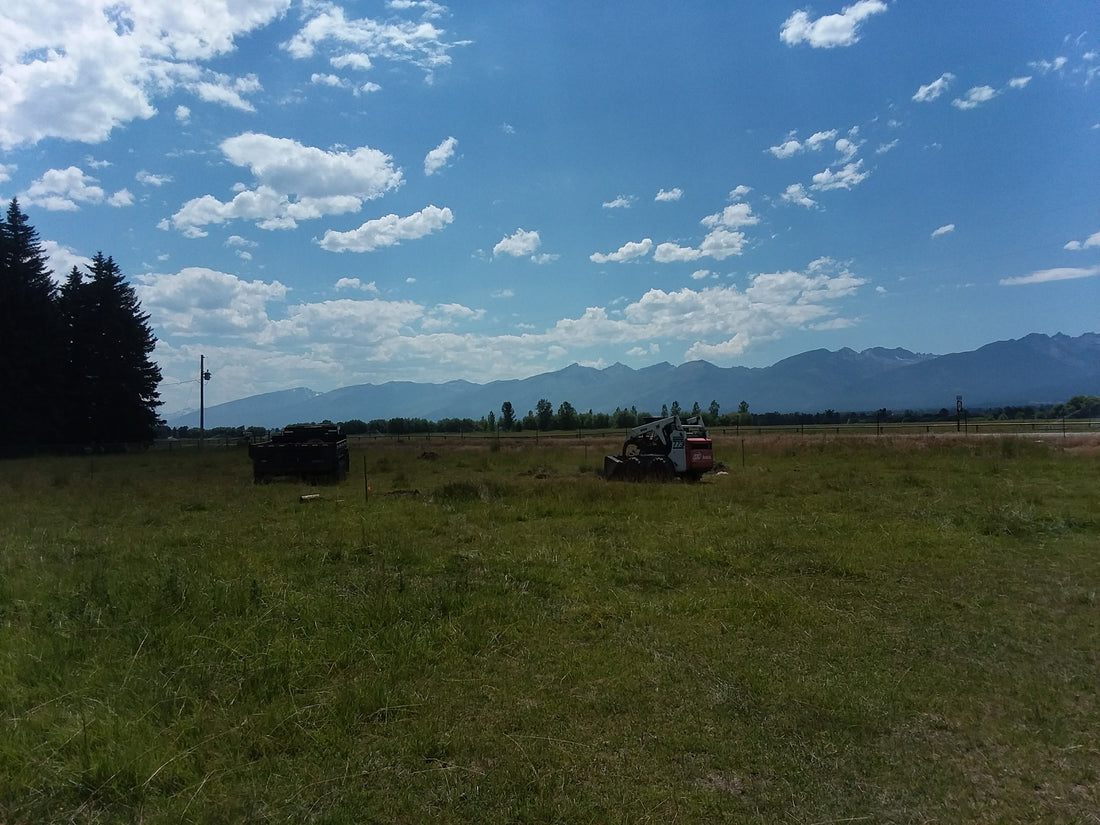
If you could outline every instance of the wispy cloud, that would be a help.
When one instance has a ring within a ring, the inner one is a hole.
[[[960,110],[970,110],[993,99],[999,93],[993,87],[986,85],[971,88],[967,92],[965,96],[952,100],[952,106]]]
[[[606,209],[611,209],[630,208],[633,204],[635,200],[635,196],[620,195],[610,201],[605,202],[601,205]]]
[[[149,186],[159,187],[171,182],[174,179],[169,175],[156,175],[145,170],[141,170],[136,173],[135,178],[138,182],[144,185]]]
[[[816,132],[804,141],[799,141],[792,132],[786,140],[779,144],[769,147],[768,151],[777,158],[786,159],[807,151],[817,151],[835,139],[838,133],[836,129]]]
[[[1039,72],[1045,74],[1059,71],[1064,68],[1069,59],[1064,56],[1059,56],[1049,60],[1043,59],[1029,62],[1029,66]]]
[[[999,284],[1003,286],[1010,286],[1079,279],[1100,276],[1100,265],[1084,268],[1065,267],[1040,270],[1027,275],[1000,279]]]
[[[343,277],[337,280],[334,286],[335,290],[353,290],[366,292],[375,294],[379,294],[379,289],[374,281],[364,283],[358,278]]]
[[[945,72],[936,80],[928,84],[920,86],[917,92],[913,95],[912,100],[918,102],[930,102],[936,100],[945,93],[955,79],[955,75],[949,72]]]

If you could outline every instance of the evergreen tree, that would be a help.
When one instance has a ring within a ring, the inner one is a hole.
[[[548,399],[543,398],[537,402],[535,415],[537,423],[537,428],[542,431],[547,431],[553,428],[554,420],[553,406]]]
[[[570,402],[564,401],[559,406],[557,414],[557,422],[560,429],[570,430],[578,428],[578,415],[576,410]]]
[[[501,412],[501,428],[507,431],[511,431],[515,429],[516,425],[516,416],[514,408],[510,401],[506,401],[502,403]]]
[[[0,384],[11,394],[0,410],[0,452],[27,450],[56,440],[58,434],[57,395],[59,388],[58,367],[60,363],[59,317],[55,300],[57,291],[36,231],[13,198],[0,225]]]
[[[113,259],[98,252],[88,267],[90,279],[86,280],[75,267],[62,289],[60,301],[67,334],[69,435],[79,443],[105,445],[148,441],[154,436],[157,421],[156,409],[160,402],[157,387],[161,377],[160,369],[150,358],[156,339],[132,287],[124,280],[120,269]]]
[[[92,392],[93,372],[92,362],[93,354],[87,343],[96,337],[93,332],[94,314],[90,305],[87,285],[79,268],[74,265],[60,290],[58,301],[62,327],[63,358],[60,367],[62,390],[59,397],[62,419],[63,442],[72,445],[86,445],[95,442],[92,411],[95,400]]]

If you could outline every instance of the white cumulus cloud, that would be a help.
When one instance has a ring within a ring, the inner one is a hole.
[[[401,170],[393,167],[391,157],[366,145],[350,151],[329,151],[304,145],[294,140],[249,132],[226,139],[221,144],[222,153],[232,164],[250,169],[259,185],[254,189],[242,188],[231,201],[224,202],[209,194],[187,202],[169,219],[160,224],[162,228],[174,228],[189,237],[205,236],[204,226],[235,220],[252,220],[261,228],[270,230],[295,228],[299,220],[358,211],[365,201],[375,199],[404,183]]]
[[[1100,230],[1083,241],[1072,240],[1065,244],[1064,248],[1072,251],[1100,247]]]
[[[91,265],[91,259],[78,253],[72,248],[51,240],[43,240],[41,244],[48,263],[48,267],[52,271],[55,281],[62,283],[74,266],[84,272],[86,267]]]
[[[279,282],[245,281],[231,274],[200,267],[187,267],[177,273],[140,275],[135,289],[144,309],[154,318],[158,329],[182,337],[200,337],[207,334],[238,334],[261,335],[269,325],[267,303],[281,301],[286,297],[287,287]]]
[[[541,240],[538,231],[530,231],[519,228],[512,234],[501,239],[493,248],[494,257],[504,255],[515,257],[521,257],[535,253],[541,244]]]
[[[330,151],[304,145],[295,140],[248,132],[225,140],[220,144],[225,157],[235,165],[249,168],[259,183],[270,186],[281,192],[307,196],[329,197],[335,195],[351,195],[365,200],[379,197],[387,191],[401,185],[402,172],[392,166],[392,157],[366,145],[350,151]]]
[[[654,260],[659,263],[671,263],[695,261],[703,257],[710,257],[716,260],[723,260],[731,256],[742,254],[748,238],[739,228],[757,224],[759,220],[753,213],[750,204],[739,202],[727,206],[720,212],[703,217],[699,222],[709,230],[697,248],[671,242],[659,243],[654,252]]]
[[[716,363],[728,362],[742,355],[749,347],[752,342],[752,337],[744,331],[740,331],[727,340],[714,344],[699,342],[694,343],[685,354],[685,360],[705,360]]]
[[[256,112],[255,106],[244,96],[260,91],[262,87],[257,77],[253,74],[236,78],[217,73],[207,73],[204,78],[189,85],[198,97],[206,102],[215,103],[246,112]]]
[[[814,207],[817,203],[807,193],[802,183],[795,183],[788,186],[781,197],[784,202],[795,204],[808,208]]]
[[[746,203],[735,203],[724,208],[721,212],[705,217],[700,221],[702,225],[710,228],[725,227],[738,227],[758,224],[758,218],[752,214],[751,206]]]
[[[437,305],[429,310],[421,322],[421,329],[431,332],[451,328],[462,322],[469,322],[481,320],[486,314],[485,309],[474,309],[458,303],[447,303]]]
[[[368,252],[398,244],[402,241],[418,239],[440,229],[453,222],[453,213],[448,207],[440,208],[430,205],[406,218],[391,214],[364,223],[357,229],[345,232],[327,230],[319,243],[321,247],[331,252]]]
[[[653,247],[653,242],[649,237],[637,242],[629,242],[625,244],[616,251],[611,253],[592,253],[589,259],[596,263],[619,262],[624,262],[647,255]]]
[[[19,196],[23,204],[40,207],[50,211],[76,211],[83,205],[95,205],[105,202],[114,207],[131,205],[133,198],[128,190],[120,190],[109,197],[96,179],[88,175],[80,167],[71,166],[64,169],[50,169],[29,185],[26,191]]]
[[[678,244],[671,242],[664,242],[657,246],[654,253],[654,260],[660,263],[672,263],[698,260],[703,255],[700,250],[690,247],[684,247]]]
[[[432,83],[436,70],[451,63],[450,50],[463,43],[448,41],[444,31],[429,21],[434,15],[410,3],[398,4],[389,2],[390,10],[422,12],[420,20],[359,18],[349,17],[342,7],[326,3],[309,3],[304,8],[316,12],[282,47],[294,58],[303,60],[321,52],[335,68],[353,67],[362,71],[380,60],[413,65],[421,69],[427,82]]]
[[[699,248],[701,255],[711,257],[717,260],[723,260],[731,256],[741,254],[747,240],[744,233],[737,231],[733,231],[724,227],[717,227],[707,234]]]
[[[827,191],[837,189],[850,189],[859,184],[871,174],[863,170],[863,160],[854,162],[848,163],[839,170],[828,169],[814,175],[811,188],[818,191]]]
[[[424,160],[424,172],[426,176],[431,176],[445,167],[453,156],[457,145],[457,139],[453,137],[448,137],[435,148],[428,152]]]
[[[133,204],[133,196],[131,192],[125,188],[116,192],[106,199],[106,203],[111,206],[118,207],[129,206]]]
[[[243,96],[259,89],[256,77],[233,78],[210,70],[205,63],[234,51],[236,38],[267,24],[287,10],[291,0],[257,0],[243,4],[232,0],[195,0],[189,4],[145,2],[107,4],[101,0],[74,0],[64,3],[6,3],[0,13],[0,26],[6,42],[0,49],[0,147],[9,148],[50,137],[92,143],[106,141],[112,130],[133,120],[151,118],[156,112],[155,100],[183,89],[202,99],[246,110],[254,108]]]
[[[135,179],[140,183],[147,186],[159,187],[173,181],[172,177],[168,175],[157,175],[144,170],[140,170],[135,174]]]
[[[319,85],[328,86],[336,88],[346,87],[350,86],[350,81],[333,74],[325,73],[313,73],[310,78],[310,82],[315,85]]]
[[[769,147],[768,151],[776,157],[782,159],[790,158],[800,153],[818,151],[836,139],[838,133],[836,129],[816,132],[804,141],[799,141],[793,132],[782,143]],[[838,141],[837,149],[843,152]],[[847,139],[843,139],[847,145]]]
[[[796,11],[783,23],[780,33],[781,40],[788,45],[796,45],[806,43],[815,48],[830,48],[848,46],[858,43],[860,26],[868,17],[887,11],[887,4],[881,0],[861,0],[843,8],[839,14],[830,14],[812,20],[808,11],[802,10]]]

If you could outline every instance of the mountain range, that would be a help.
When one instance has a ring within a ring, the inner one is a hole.
[[[675,366],[664,362],[637,370],[618,363],[603,369],[575,365],[527,378],[478,384],[460,380],[438,383],[391,382],[350,386],[322,393],[302,387],[252,396],[205,409],[205,427],[246,426],[282,427],[295,422],[365,420],[412,417],[435,421],[447,418],[483,418],[509,400],[520,418],[542,398],[550,400],[555,410],[565,400],[579,411],[613,412],[617,408],[636,407],[639,412],[656,412],[675,401],[688,410],[697,402],[704,411],[715,400],[723,412],[735,411],[744,400],[752,412],[795,412],[954,409],[958,394],[969,409],[1061,403],[1076,395],[1100,395],[1100,333],[1076,336],[1033,334],[1018,339],[991,343],[973,351],[941,355],[915,353],[899,348],[816,350],[801,353],[764,368],[720,367],[701,360]],[[198,427],[197,409],[167,416],[168,425]]]

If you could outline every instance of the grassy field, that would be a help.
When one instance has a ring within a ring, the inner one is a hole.
[[[730,438],[715,447],[729,471],[694,485],[608,485],[598,472],[610,444],[561,442],[512,448],[474,442],[383,444],[352,454],[352,478],[336,488],[254,484],[244,449],[0,462],[0,822],[559,822],[580,823],[1097,822],[1100,809],[1100,438],[827,437]]]

